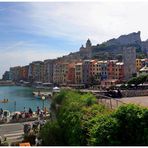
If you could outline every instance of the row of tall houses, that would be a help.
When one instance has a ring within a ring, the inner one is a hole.
[[[102,81],[107,80],[117,80],[120,82],[130,79],[133,75],[140,71],[145,65],[148,65],[148,59],[136,59],[136,49],[133,47],[127,47],[123,49],[123,62],[119,62],[118,60],[109,60],[105,61],[93,60],[88,58],[87,60],[77,59],[69,59],[65,58],[65,60],[60,58],[56,59],[50,59],[42,61],[35,61],[31,63],[28,65],[22,67],[18,66],[14,67],[11,67],[10,70],[5,72],[2,79],[7,80],[19,81],[22,80],[32,82],[38,81],[39,82],[49,83],[64,84],[86,84],[95,83],[97,84]],[[91,44],[90,40],[88,40],[85,48],[83,47],[81,48],[81,52],[86,52],[87,56],[91,54],[90,50]]]
[[[26,66],[20,67],[21,66],[12,67],[11,66],[10,71],[6,71],[3,77],[5,79],[7,79],[15,81],[19,81],[21,80],[33,82],[36,81],[51,83],[62,84],[82,84],[99,83],[100,81],[107,80],[111,80],[115,79],[121,82],[125,80],[125,76],[130,73],[125,73],[125,68],[127,68],[127,64],[126,66],[123,62],[118,62],[118,60],[99,61],[97,60],[85,60],[70,62],[71,63],[65,62],[60,62],[52,60],[45,60],[44,62],[40,61],[37,61],[33,62]],[[141,68],[145,66],[148,61],[147,59],[136,59],[135,69],[139,72]]]

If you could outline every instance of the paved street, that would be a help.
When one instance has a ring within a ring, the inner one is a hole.
[[[131,97],[121,98],[120,100],[125,103],[131,103],[138,104],[145,107],[148,107],[148,96],[141,96],[137,97]]]
[[[23,129],[23,125],[26,123],[33,123],[31,122],[26,122],[24,123],[18,123],[8,124],[4,124],[0,125],[0,135],[2,138],[7,137],[8,142],[12,142],[19,141],[23,140],[23,133],[24,135]]]

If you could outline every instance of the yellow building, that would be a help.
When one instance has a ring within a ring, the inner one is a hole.
[[[83,72],[82,63],[77,63],[75,66],[75,82],[76,84],[80,84],[83,83]]]
[[[57,62],[59,63],[55,63],[53,69],[53,82],[59,84],[66,84],[67,83],[67,79],[68,67],[68,63],[61,63]]]
[[[93,69],[92,73],[96,80],[100,80],[101,66],[100,61],[95,61],[97,62],[93,63],[93,68],[92,71]]]
[[[54,63],[53,70],[53,82],[57,84],[60,84],[62,82],[61,73],[61,64],[59,63]]]
[[[141,59],[136,59],[136,71],[139,72],[139,71],[142,67],[142,63]]]
[[[62,63],[61,66],[61,78],[62,82],[60,83],[65,84],[67,83],[67,78],[68,80],[67,76],[68,72],[68,65],[70,64],[66,63]]]

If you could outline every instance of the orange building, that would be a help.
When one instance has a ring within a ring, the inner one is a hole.
[[[95,60],[91,60],[90,62],[90,66],[89,69],[90,67],[89,72],[90,77],[91,76],[95,76],[95,65],[97,61]]]
[[[26,66],[21,67],[20,72],[20,79],[23,80],[28,80],[28,72],[29,66],[28,65]]]

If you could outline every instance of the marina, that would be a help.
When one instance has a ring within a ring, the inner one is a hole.
[[[25,106],[26,111],[27,109],[28,111],[30,107],[33,111],[36,111],[37,106],[38,107],[42,108],[44,102],[44,108],[45,106],[48,110],[50,109],[51,99],[46,99],[44,100],[40,99],[36,99],[33,94],[33,93],[35,90],[33,88],[20,86],[0,86],[0,108],[2,108],[4,110],[9,110],[10,112],[19,111],[23,111]]]

